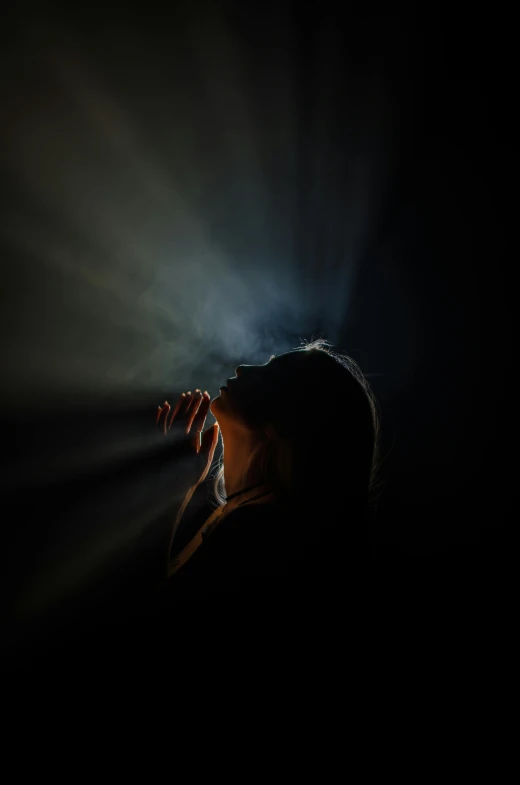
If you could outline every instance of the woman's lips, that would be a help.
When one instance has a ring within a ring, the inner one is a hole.
[[[221,386],[219,389],[221,390],[223,389],[229,392],[230,390],[231,385],[235,383],[236,379],[236,377],[232,378],[227,379],[226,384]]]

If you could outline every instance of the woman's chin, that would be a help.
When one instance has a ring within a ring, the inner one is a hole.
[[[232,410],[231,402],[229,399],[229,391],[221,387],[219,395],[212,400],[210,404],[210,412],[218,419],[219,415],[226,416],[230,415]]]
[[[217,412],[221,410],[221,405],[222,403],[221,398],[221,394],[217,396],[211,401],[209,409],[210,412],[215,415],[215,412]]]

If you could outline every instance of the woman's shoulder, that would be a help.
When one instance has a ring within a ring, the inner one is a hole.
[[[284,533],[287,527],[285,506],[276,500],[260,504],[246,504],[236,507],[227,514],[203,535],[203,547],[206,557],[213,560],[217,559],[229,566],[232,562],[236,568],[250,570],[271,560],[275,541],[280,548],[287,538]]]
[[[251,535],[257,536],[269,529],[269,523],[272,522],[282,514],[281,506],[275,502],[260,504],[247,504],[236,507],[228,513],[224,513],[222,520],[218,523],[208,539],[216,543],[218,533],[220,539],[239,536],[244,539]]]
[[[284,524],[288,524],[292,517],[292,510],[285,502],[274,500],[260,504],[246,504],[236,507],[223,517],[222,521],[217,528],[219,529],[221,534],[225,532],[240,532],[245,536],[254,532],[255,536],[261,533],[268,535],[272,534],[274,526],[279,527]]]
[[[312,546],[314,525],[311,520],[305,519],[304,514],[298,507],[283,500],[275,500],[262,504],[247,504],[236,508],[227,515],[208,539],[212,551],[225,552],[225,557],[243,565],[244,569],[265,574],[278,571],[282,565],[290,564],[295,559],[302,560]]]

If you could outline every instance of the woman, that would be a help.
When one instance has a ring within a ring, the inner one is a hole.
[[[205,595],[263,586],[266,580],[301,585],[339,579],[367,536],[366,528],[377,463],[379,425],[375,399],[365,378],[353,360],[330,351],[322,338],[295,350],[273,357],[265,365],[237,367],[235,375],[211,402],[208,393],[183,394],[172,413],[169,404],[159,407],[157,420],[169,439],[175,427],[182,432],[187,454],[196,463],[194,481],[178,514],[170,544],[171,558],[168,571],[172,593],[191,595],[200,589]],[[220,428],[223,444],[222,462],[214,482],[217,509],[177,546],[191,497],[208,475]],[[202,435],[208,408],[218,421]]]

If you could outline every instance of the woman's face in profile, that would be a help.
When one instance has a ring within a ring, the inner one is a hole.
[[[242,365],[236,368],[236,375],[227,380],[225,386],[220,388],[220,395],[212,400],[210,409],[221,426],[227,422],[232,422],[237,425],[241,425],[249,429],[260,428],[276,416],[284,409],[290,409],[290,394],[296,394],[297,385],[291,386],[291,378],[293,383],[299,377],[303,359],[301,350],[296,350],[277,356],[273,355],[269,361],[262,365]]]

